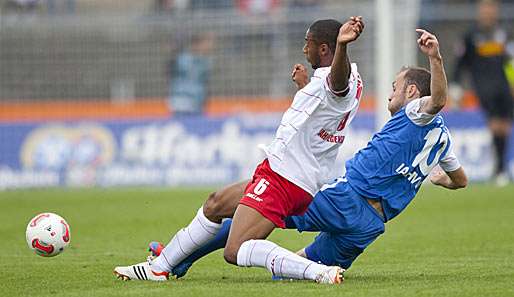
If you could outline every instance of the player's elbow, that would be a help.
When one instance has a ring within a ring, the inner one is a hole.
[[[466,176],[463,176],[461,179],[460,178],[456,184],[456,189],[458,189],[465,188],[468,184],[468,180]]]
[[[465,174],[461,174],[458,176],[453,178],[452,181],[454,185],[454,188],[457,189],[465,188],[466,187],[468,183],[468,179],[466,175]]]
[[[447,173],[451,180],[450,188],[453,189],[460,189],[466,187],[468,183],[468,179],[466,174],[462,167],[460,167],[460,168],[452,172],[447,172]]]
[[[446,103],[446,99],[441,99],[441,100],[436,102],[433,104],[433,108],[438,110],[439,111],[443,109],[445,107]]]

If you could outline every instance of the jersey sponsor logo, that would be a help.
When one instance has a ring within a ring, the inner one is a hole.
[[[415,188],[418,188],[421,184],[423,177],[422,175],[418,175],[418,174],[415,170],[417,169],[415,168],[411,168],[403,163],[396,169],[397,173],[402,175],[405,176],[410,183],[413,184]]]
[[[337,143],[341,144],[344,142],[345,136],[340,136],[329,133],[324,129],[322,128],[318,133],[317,135],[322,139],[325,141],[333,143]]]
[[[341,144],[344,142],[345,136],[342,136],[334,135],[328,132],[324,129],[322,128],[318,133],[317,135],[324,140],[328,142],[337,143]],[[338,125],[336,129],[338,131],[342,131],[346,126],[351,113],[349,111],[341,120]],[[356,100],[360,100],[362,93],[363,86],[360,77],[357,81],[357,90],[355,98]]]

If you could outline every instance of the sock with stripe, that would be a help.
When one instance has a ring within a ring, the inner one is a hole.
[[[207,243],[205,245],[198,249],[185,259],[175,266],[174,266],[172,270],[172,274],[179,278],[185,275],[194,262],[207,255],[217,250],[225,247],[228,237],[231,225],[232,219],[226,219],[222,222],[222,226],[214,238]]]
[[[179,263],[216,236],[222,225],[218,223],[212,222],[203,214],[203,207],[201,207],[192,221],[187,227],[180,230],[175,235],[162,251],[159,257],[158,257],[151,262],[152,270],[169,272]]]
[[[264,267],[275,276],[286,278],[315,280],[319,274],[329,267],[319,264],[302,257],[267,240],[250,240],[243,243],[240,248],[237,255],[237,262],[238,266],[247,267]]]

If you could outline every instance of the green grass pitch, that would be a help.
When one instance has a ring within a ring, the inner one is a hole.
[[[473,185],[464,190],[448,191],[426,185],[405,212],[386,226],[386,233],[366,250],[346,274],[346,280],[342,286],[320,285],[305,281],[272,281],[268,272],[261,268],[240,268],[224,263],[221,252],[214,253],[196,264],[185,278],[164,283],[156,283],[132,281],[124,282],[117,280],[111,272],[114,266],[145,260],[147,243],[152,240],[168,241],[172,233],[188,223],[210,190],[122,189],[37,190],[0,192],[0,248],[0,296],[249,296],[453,296],[514,296],[514,186],[499,188],[483,185]],[[24,234],[27,223],[34,214],[48,211],[55,212],[66,218],[71,227],[71,245],[63,254],[53,258],[43,258],[35,255],[27,247]],[[281,230],[276,230],[270,239],[295,251],[309,243],[313,235]]]

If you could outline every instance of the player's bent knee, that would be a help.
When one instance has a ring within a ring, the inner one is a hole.
[[[237,257],[238,249],[236,248],[227,246],[224,250],[224,257],[225,261],[231,264],[237,265]]]
[[[210,193],[208,198],[204,204],[203,208],[204,214],[208,219],[214,222],[215,221],[219,221],[223,218],[222,217],[220,213],[222,206],[221,200],[217,192]]]

